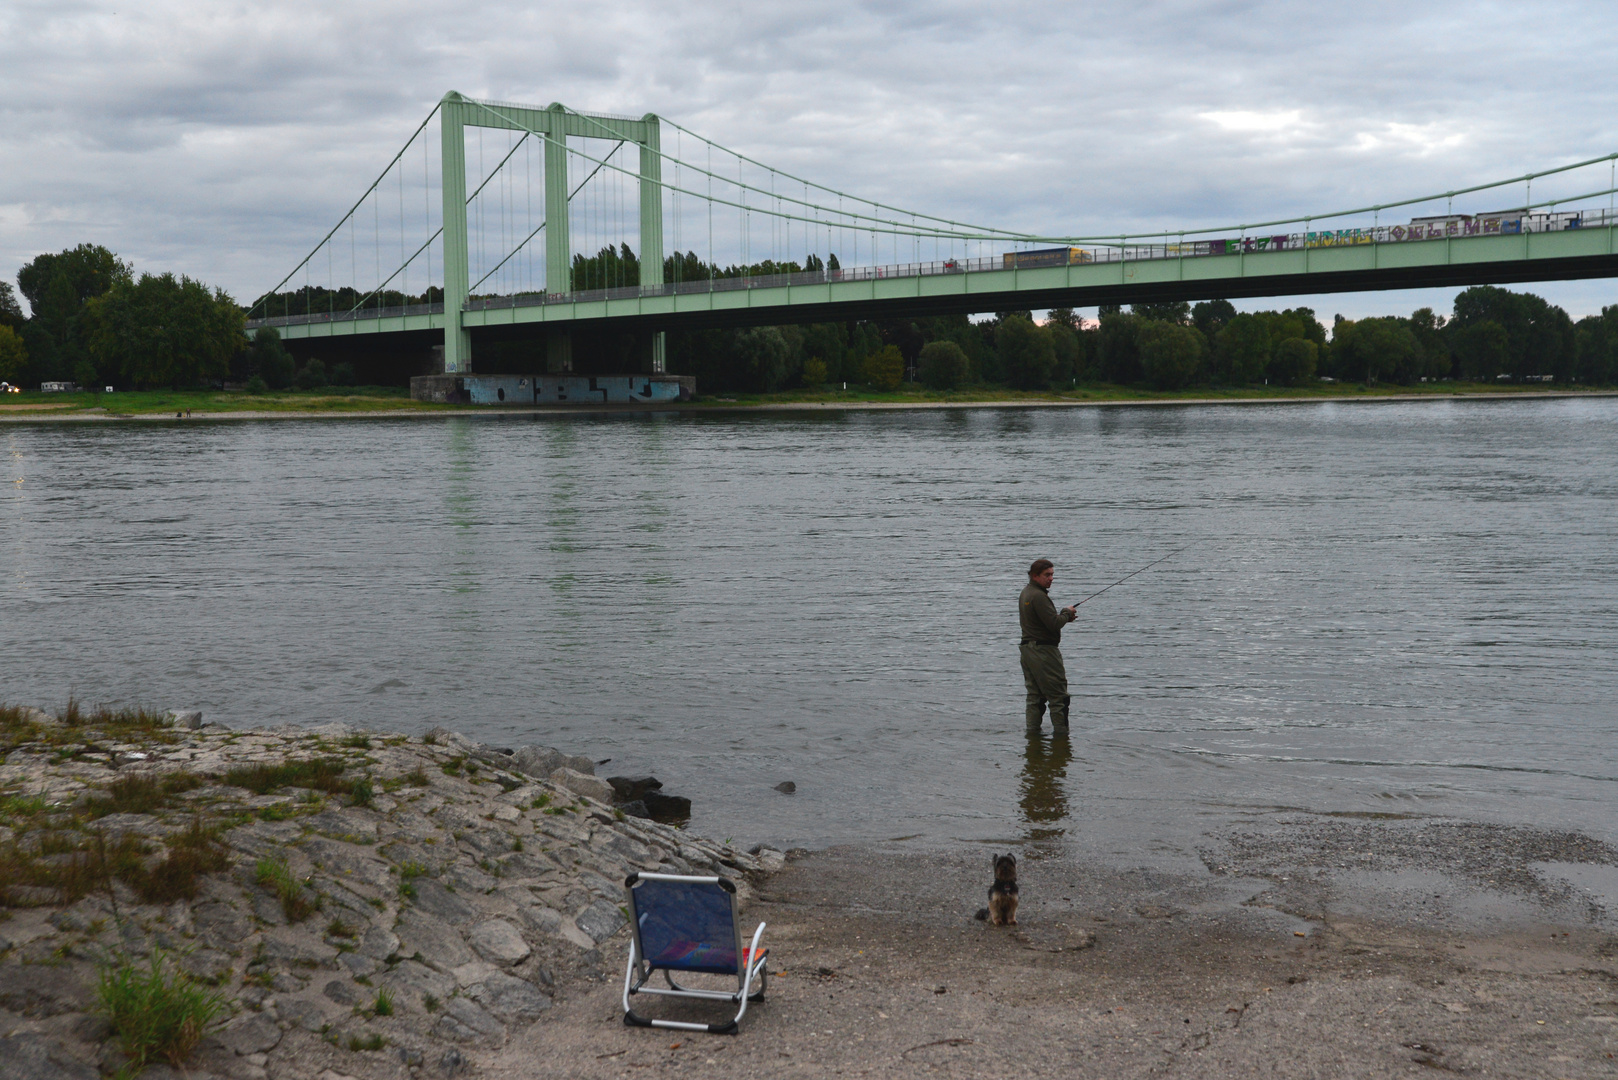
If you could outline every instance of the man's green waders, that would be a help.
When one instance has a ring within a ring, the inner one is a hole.
[[[1058,646],[1025,641],[1020,644],[1020,656],[1027,694],[1026,701],[1026,720],[1029,728],[1035,730],[1040,727],[1046,707],[1049,707],[1053,729],[1067,730],[1070,698],[1064,664]]]

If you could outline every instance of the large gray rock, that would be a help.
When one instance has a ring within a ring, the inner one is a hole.
[[[519,962],[527,957],[531,950],[516,927],[503,919],[491,919],[476,925],[469,930],[466,936],[467,943],[479,954],[491,962],[508,966]]]
[[[607,804],[612,804],[614,794],[612,786],[605,781],[571,768],[563,767],[555,770],[548,776],[551,782],[577,794]]]
[[[628,802],[641,800],[648,792],[661,789],[663,785],[657,778],[648,775],[639,777],[608,777],[607,781],[613,788],[618,802]]]
[[[97,1069],[68,1057],[63,1050],[41,1036],[28,1033],[0,1038],[0,1075],[9,1080],[101,1080]]]
[[[177,728],[198,729],[202,728],[202,713],[198,710],[191,710],[173,709],[166,714],[172,725]]]
[[[509,767],[528,775],[544,779],[558,768],[570,768],[587,775],[593,775],[595,766],[592,759],[581,756],[567,755],[553,748],[536,746],[519,747],[509,761]]]
[[[356,953],[374,960],[385,961],[398,951],[399,943],[398,937],[381,926],[372,926],[365,934],[358,946]]]
[[[460,752],[470,753],[478,748],[480,744],[460,733],[442,726],[437,726],[425,733],[424,739],[429,740],[437,745],[447,747]]]
[[[628,922],[618,906],[602,898],[594,902],[576,917],[575,925],[597,943],[605,940]]]
[[[231,1022],[216,1036],[224,1047],[240,1056],[267,1052],[279,1044],[282,1033],[276,1021],[266,1013],[249,1013]]]
[[[438,1036],[458,1043],[479,1043],[498,1048],[504,1041],[507,1033],[504,1024],[479,1005],[465,997],[455,997],[445,1003],[440,1017],[431,1030]]]
[[[459,934],[444,921],[419,912],[406,911],[401,916],[395,929],[399,939],[398,954],[405,957],[412,957],[419,953],[421,960],[433,968],[446,972],[473,960],[473,954]]]
[[[418,878],[413,883],[416,894],[413,900],[415,907],[427,914],[453,922],[465,922],[474,916],[473,908],[437,881],[429,878]]]
[[[452,976],[433,970],[419,963],[407,960],[396,965],[377,980],[379,985],[388,989],[401,999],[417,1007],[424,1007],[424,1000],[428,995],[441,1001],[446,1000],[454,993],[457,983]]]
[[[527,981],[504,973],[496,973],[469,990],[469,994],[494,1016],[508,1023],[535,1020],[552,1005],[551,999]]]

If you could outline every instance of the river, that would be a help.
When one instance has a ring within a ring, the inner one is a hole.
[[[1425,815],[1576,828],[1618,840],[1618,398],[923,411],[6,425],[0,515],[0,701],[59,705],[65,700],[195,707],[230,725],[339,721],[415,733],[441,723],[496,744],[544,743],[607,760],[601,774],[651,772],[696,803],[693,826],[720,839],[814,845],[913,838],[917,844],[1056,841],[1132,865],[1192,858],[1204,835],[1294,807],[1322,813]],[[1071,739],[1025,738],[1014,601],[1033,557],[1055,559],[1061,605],[1186,544],[1192,547],[1087,604],[1063,638],[1076,716]]]

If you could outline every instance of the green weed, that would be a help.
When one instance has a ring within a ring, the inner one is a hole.
[[[285,915],[290,922],[297,922],[307,917],[316,909],[305,894],[303,886],[292,874],[288,865],[284,860],[262,858],[257,862],[256,875],[258,883],[274,892],[278,897]]]
[[[119,813],[147,814],[176,805],[174,797],[205,785],[205,780],[196,774],[175,772],[159,778],[148,774],[134,774],[115,781],[107,788],[105,795],[93,797],[87,801],[85,810],[92,819]]]
[[[377,995],[373,1007],[374,1014],[381,1016],[390,1016],[394,1014],[394,999],[392,993],[386,989],[381,989]]]
[[[355,782],[341,779],[347,767],[342,759],[328,757],[306,761],[288,762],[277,765],[259,764],[234,768],[226,773],[223,782],[230,786],[242,787],[259,795],[267,795],[283,788],[299,788],[341,795],[351,794]]]
[[[344,747],[367,750],[371,748],[371,742],[369,738],[362,734],[355,734],[344,738],[340,741],[340,745]]]
[[[439,998],[429,993],[423,995],[423,1005],[426,1011],[430,1013],[435,1013],[440,1006]]]
[[[128,1060],[126,1071],[130,1076],[139,1072],[150,1062],[159,1058],[180,1069],[206,1031],[230,1011],[224,997],[202,987],[184,972],[175,967],[161,950],[153,950],[147,967],[138,967],[127,958],[101,969],[97,990],[99,1007],[108,1019]]]
[[[461,776],[467,763],[466,755],[459,755],[445,762],[441,765],[441,769],[446,775],[457,776]]]
[[[348,1047],[352,1052],[371,1051],[379,1051],[385,1047],[386,1039],[379,1034],[374,1034],[364,1040],[356,1035],[350,1035],[348,1042]]]

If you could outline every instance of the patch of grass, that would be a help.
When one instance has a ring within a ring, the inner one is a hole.
[[[426,1011],[430,1013],[434,1013],[440,1008],[440,1002],[438,998],[429,993],[423,996],[423,1005]]]
[[[101,969],[97,990],[98,1003],[128,1059],[127,1074],[138,1074],[149,1062],[161,1059],[180,1069],[207,1030],[229,1013],[229,1003],[220,995],[201,986],[173,964],[162,950],[153,950],[147,966],[141,968],[126,958]]]
[[[283,912],[290,922],[300,921],[314,912],[315,906],[305,894],[303,884],[296,879],[285,861],[271,858],[262,858],[257,862],[256,875],[258,883],[274,892],[280,901]]]
[[[379,1016],[390,1016],[394,1014],[394,999],[392,994],[388,989],[383,989],[378,992],[373,1005],[373,1012]]]
[[[522,852],[524,849],[524,842],[520,837],[514,840],[512,851],[517,852]]]
[[[423,743],[426,745],[437,745],[438,740],[436,736],[433,732],[428,732],[423,737]]]
[[[146,902],[167,904],[183,899],[189,901],[196,897],[199,886],[198,878],[203,874],[225,870],[230,866],[229,850],[213,829],[206,828],[201,818],[197,816],[186,829],[169,834],[164,840],[167,851],[163,860],[133,880],[126,874],[124,878]]]
[[[348,1047],[351,1052],[372,1051],[379,1051],[385,1047],[386,1039],[379,1034],[374,1034],[367,1038],[363,1039],[356,1035],[351,1035],[348,1040]]]
[[[446,775],[457,776],[462,775],[467,763],[467,759],[465,755],[459,755],[445,762],[441,765],[441,769]]]
[[[369,778],[363,778],[354,782],[351,788],[350,793],[353,805],[367,807],[373,804],[375,793]]]
[[[264,821],[279,821],[288,820],[296,816],[296,809],[289,803],[278,803],[260,808],[257,812],[257,817]]]
[[[13,822],[36,817],[46,813],[52,805],[42,796],[11,795],[0,799],[0,823]]]
[[[406,786],[430,786],[430,780],[422,767],[418,765],[415,769],[410,772],[397,777],[389,778],[383,781],[383,790],[390,793]]]
[[[550,795],[542,793],[534,799],[531,805],[531,809],[543,809],[550,805]]]
[[[334,918],[328,925],[326,929],[326,934],[331,937],[352,938],[356,936],[356,930],[338,918]]]
[[[328,757],[305,761],[287,762],[278,765],[258,764],[233,768],[226,773],[223,782],[230,786],[242,787],[259,795],[267,795],[283,788],[300,788],[340,795],[351,794],[355,781],[346,781],[342,778],[347,766],[341,759]]]
[[[147,814],[176,805],[174,797],[205,785],[206,780],[196,774],[176,772],[161,777],[145,774],[133,774],[114,781],[106,790],[106,795],[93,797],[86,803],[86,812],[92,819],[120,813]]]
[[[54,828],[37,829],[0,849],[0,906],[17,907],[73,903],[92,892],[108,889],[114,879],[124,882],[147,903],[168,903],[197,896],[200,875],[229,868],[228,850],[214,829],[206,828],[199,817],[187,828],[163,837],[164,857],[148,867],[151,846],[137,836],[127,833],[110,842],[101,832],[84,833]]]
[[[342,747],[369,750],[372,745],[370,738],[362,734],[356,734],[345,737],[339,742]]]

